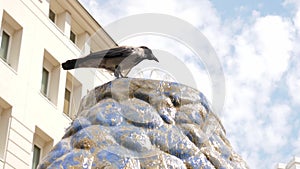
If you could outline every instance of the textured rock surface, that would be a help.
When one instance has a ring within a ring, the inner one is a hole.
[[[40,164],[39,168],[115,168],[166,168],[170,169],[185,168],[247,168],[246,164],[239,155],[234,152],[225,136],[225,131],[221,123],[211,110],[203,94],[196,90],[180,84],[160,81],[127,78],[129,79],[118,79],[96,88],[82,99],[77,118],[72,123],[61,140]]]

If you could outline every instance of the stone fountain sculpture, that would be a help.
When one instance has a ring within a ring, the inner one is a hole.
[[[77,118],[72,123],[61,140],[43,160],[38,167],[40,169],[74,168],[95,169],[99,168],[134,169],[138,169],[142,168],[149,169],[183,169],[192,168],[196,169],[200,168],[211,169],[215,168],[220,169],[247,169],[247,165],[239,155],[235,153],[225,135],[225,130],[217,116],[213,113],[204,95],[200,92],[194,89],[184,85],[172,82],[141,79],[121,78],[110,82],[98,87],[91,91],[82,99]]]

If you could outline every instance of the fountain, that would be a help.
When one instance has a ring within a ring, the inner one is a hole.
[[[235,153],[226,137],[225,130],[216,114],[212,110],[204,95],[200,92],[190,87],[178,83],[146,79],[124,78],[114,80],[96,88],[88,93],[81,101],[77,117],[66,131],[62,139],[48,154],[39,165],[38,169],[51,168],[49,169],[66,168],[83,168],[87,169],[98,168],[115,168],[119,169],[130,168],[136,169],[143,168],[158,168],[175,169],[198,168],[239,169],[248,168],[247,165],[239,155]]]

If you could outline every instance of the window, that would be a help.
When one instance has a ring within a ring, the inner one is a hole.
[[[49,75],[49,71],[48,71],[44,68],[43,67],[42,76],[42,82],[41,89],[42,95],[43,93],[46,97],[48,93],[48,87]]]
[[[41,150],[38,146],[34,145],[33,153],[32,168],[32,169],[36,169],[39,163],[40,159]]]
[[[11,112],[12,108],[5,100],[0,97],[0,159],[3,159],[5,154],[7,141],[8,136],[9,124],[10,126]]]
[[[70,31],[70,39],[74,44],[76,41],[76,34],[72,31]]]
[[[7,60],[7,56],[9,47],[10,37],[4,30],[2,33],[1,47],[0,50],[0,57],[4,60],[6,61]]]
[[[32,169],[36,169],[41,159],[44,158],[51,149],[53,146],[53,139],[47,134],[38,127],[36,125],[35,130],[35,132],[33,138],[32,156]]]
[[[44,56],[43,65],[41,73],[42,73],[41,80],[41,93],[51,101],[55,105],[57,105],[57,101],[59,85],[60,71],[60,65],[58,61],[48,52],[45,49],[44,54]]]
[[[55,14],[50,8],[49,10],[49,18],[54,24],[55,22]]]
[[[71,95],[71,93],[66,87],[65,91],[64,106],[64,113],[69,116],[69,115],[70,109],[69,111],[70,107]]]
[[[76,110],[77,110],[79,106],[82,93],[82,86],[80,82],[68,72],[67,74],[65,92],[64,103],[64,107],[63,111],[66,115],[72,119],[75,117]]]
[[[67,12],[65,5],[61,5],[61,3],[60,1],[48,0],[49,4],[49,11],[48,16],[49,18],[67,37],[69,37],[71,28],[71,14],[68,10]]]
[[[3,60],[15,70],[17,71],[19,59],[19,55],[21,46],[22,34],[23,28],[5,11],[3,11],[0,33],[2,36],[1,41],[0,56],[2,60]]]

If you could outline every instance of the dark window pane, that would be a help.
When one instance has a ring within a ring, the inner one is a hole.
[[[33,155],[32,168],[32,169],[36,169],[39,163],[40,158],[40,154],[41,150],[38,146],[34,145]]]
[[[64,113],[69,116],[69,112],[71,97],[71,92],[67,89],[65,89],[65,93],[64,106]]]
[[[46,97],[47,94],[48,86],[49,74],[49,73],[44,67],[42,73],[42,78],[41,91]]]
[[[49,19],[53,22],[55,23],[55,14],[50,8],[49,13]]]
[[[10,37],[4,30],[2,33],[1,47],[0,50],[0,57],[4,60],[6,61],[7,59],[8,50],[9,46]]]
[[[76,35],[72,30],[70,33],[70,39],[74,44],[76,40]]]

